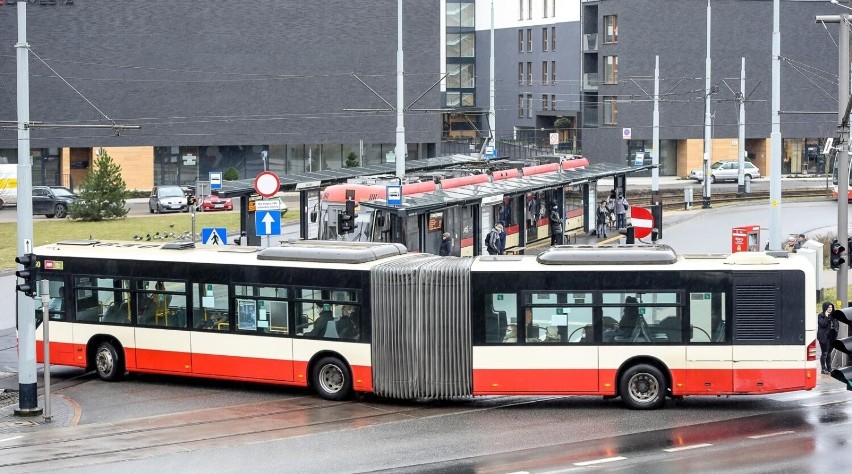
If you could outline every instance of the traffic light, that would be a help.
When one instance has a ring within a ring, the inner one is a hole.
[[[831,377],[846,384],[847,390],[852,391],[852,366],[835,369],[830,372]],[[844,353],[848,355],[852,355],[852,337],[848,337],[841,339],[837,339],[832,342],[832,348]],[[852,308],[843,308],[832,313],[832,316],[841,322],[850,325],[850,316],[852,316]]]
[[[35,266],[36,262],[36,258],[34,254],[27,254],[15,257],[15,262],[23,266],[23,269],[17,270],[16,275],[19,279],[23,280],[16,285],[16,290],[21,292],[30,297],[33,297],[35,293],[36,283],[36,270]]]
[[[842,264],[845,263],[844,255],[843,255],[846,249],[835,239],[831,244],[830,267],[833,271],[839,269]]]
[[[351,191],[351,196],[349,190],[347,190],[347,196],[345,212],[338,214],[338,228],[340,233],[354,232],[354,223],[356,215],[356,211],[355,210],[356,204],[354,200],[354,191]]]

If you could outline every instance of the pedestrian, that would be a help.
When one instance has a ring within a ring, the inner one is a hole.
[[[453,246],[453,241],[451,236],[449,232],[444,232],[442,236],[442,240],[439,252],[439,256],[449,256],[452,254]]]
[[[784,245],[783,250],[784,250],[790,253],[795,253],[796,251],[796,241],[795,237],[791,236],[790,236]]]
[[[606,233],[607,221],[609,215],[609,211],[606,206],[606,200],[602,199],[599,204],[597,208],[596,215],[596,231],[598,238],[605,238],[607,237]]]
[[[626,213],[629,208],[629,203],[623,195],[618,195],[615,202],[616,223],[616,227],[619,229],[626,228]]]
[[[551,202],[549,216],[551,236],[551,245],[561,245],[563,242],[563,220],[556,200]]]
[[[531,195],[528,200],[527,207],[527,228],[530,229],[534,228],[537,226],[539,215],[539,204],[537,199],[536,199],[535,195]]]
[[[806,241],[807,240],[804,234],[799,234],[796,240],[795,249],[799,249],[803,247],[802,246]]]
[[[500,244],[500,234],[502,233],[503,229],[502,225],[498,223],[489,232],[486,237],[485,242],[487,251],[489,255],[501,255]]]
[[[831,355],[833,350],[831,346],[832,342],[837,338],[839,327],[839,322],[834,316],[834,305],[827,301],[822,304],[823,311],[818,316],[818,328],[817,337],[820,347],[821,355],[820,359],[821,363],[822,374],[828,374],[831,370]]]

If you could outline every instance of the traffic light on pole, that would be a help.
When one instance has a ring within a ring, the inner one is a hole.
[[[16,275],[21,281],[16,286],[16,290],[21,292],[30,297],[33,297],[35,293],[36,283],[36,259],[34,254],[27,254],[15,257],[15,262],[23,266],[23,268],[16,271]]]
[[[830,372],[831,377],[846,384],[847,390],[852,391],[852,366],[848,366],[836,369]],[[836,350],[848,355],[852,355],[852,337],[848,337],[841,339],[832,340],[831,347]],[[843,308],[833,312],[832,316],[841,322],[850,325],[850,316],[852,316],[852,308]]]
[[[833,270],[839,269],[842,264],[845,263],[844,255],[845,249],[836,239],[831,242],[830,268]]]

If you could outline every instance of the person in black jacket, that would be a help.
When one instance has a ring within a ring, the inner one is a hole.
[[[453,241],[451,236],[449,232],[444,232],[442,236],[442,240],[439,252],[439,256],[449,256],[452,254],[453,246]]]
[[[822,373],[827,375],[831,370],[831,354],[833,350],[830,345],[837,337],[839,326],[839,322],[833,315],[834,305],[827,301],[822,304],[823,311],[818,316],[818,326],[817,339],[820,345],[821,357],[820,357]]]

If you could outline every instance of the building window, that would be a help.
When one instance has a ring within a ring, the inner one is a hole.
[[[460,100],[461,94],[458,92],[452,92],[448,91],[446,94],[446,103],[447,107],[455,108],[460,107]]]
[[[551,96],[550,106],[551,104],[551,110],[553,111],[557,110],[556,103],[556,96],[557,95],[553,94]]]
[[[556,72],[556,61],[551,61],[551,84],[555,85],[557,81]]]
[[[542,61],[542,85],[547,85],[548,81],[548,62],[546,61]]]
[[[556,51],[556,27],[551,27],[551,51]]]
[[[544,93],[541,97],[541,110],[544,111],[548,110],[548,95]]]
[[[526,114],[527,118],[532,118],[533,98],[532,94],[527,94],[526,98],[527,98],[526,110]]]
[[[524,50],[524,31],[525,30],[522,29],[518,30],[518,45],[519,49],[518,52],[523,54]]]
[[[533,45],[532,30],[531,28],[526,30],[527,38],[527,51],[532,53],[533,49]]]
[[[448,64],[447,89],[471,88],[475,88],[474,69],[474,64]]]
[[[528,19],[532,19],[533,4],[533,0],[528,0],[528,5],[527,11],[528,9],[528,16],[527,14]]]
[[[474,14],[474,3],[469,3],[453,2],[447,1],[447,13],[446,18],[448,27],[475,27]]]
[[[524,117],[524,95],[519,93],[518,98],[518,117],[520,118]]]
[[[552,14],[551,16],[555,17],[556,15],[556,0],[553,0],[552,5]]]
[[[618,69],[618,56],[605,56],[604,84],[616,84],[618,81],[617,75]]]
[[[523,20],[524,6],[524,0],[518,0],[519,12],[519,20]]]
[[[618,34],[617,15],[608,15],[604,17],[604,44],[618,43]]]
[[[519,85],[523,85],[524,81],[524,63],[519,61],[518,66],[518,83]]]
[[[548,6],[549,0],[542,0],[543,16],[543,18],[547,18],[548,16]]]
[[[612,96],[604,96],[603,100],[604,106],[604,124],[611,125],[617,124],[617,106],[616,97]]]
[[[527,83],[528,85],[532,85],[533,81],[532,62],[527,62],[526,64],[527,78]]]
[[[465,33],[459,34],[457,33],[447,34],[446,49],[446,55],[448,58],[463,57],[474,57],[475,53],[475,38],[474,33]]]
[[[548,28],[546,27],[542,29],[542,50],[546,52],[547,51],[549,46],[548,41]]]

